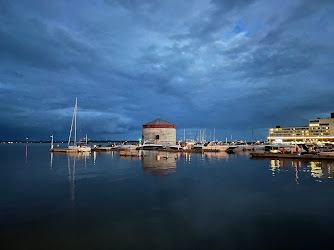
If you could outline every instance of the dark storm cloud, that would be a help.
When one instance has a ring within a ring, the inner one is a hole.
[[[265,138],[268,127],[279,125],[305,125],[309,118],[328,115],[333,109],[334,88],[332,81],[334,74],[332,70],[334,54],[334,29],[332,13],[334,9],[333,1],[272,1],[256,0],[220,1],[216,0],[170,1],[101,0],[89,1],[16,1],[0,0],[0,94],[1,102],[0,139],[34,137],[38,139],[48,139],[50,134],[65,140],[70,124],[76,95],[78,99],[78,127],[80,135],[87,133],[93,138],[135,139],[140,136],[141,125],[157,117],[162,117],[195,134],[198,128],[216,129],[218,137],[225,138],[232,134],[236,137],[249,138],[251,128]]]

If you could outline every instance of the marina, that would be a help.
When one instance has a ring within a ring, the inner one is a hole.
[[[234,153],[246,151],[253,152],[249,155],[253,158],[283,158],[306,159],[312,160],[321,159],[328,159],[330,160],[334,158],[334,145],[331,141],[323,142],[316,140],[310,140],[308,141],[304,139],[304,133],[311,133],[306,129],[313,130],[321,129],[327,132],[320,135],[325,139],[330,140],[328,136],[333,129],[334,119],[334,113],[331,114],[331,118],[314,120],[310,120],[310,127],[302,127],[296,130],[296,128],[291,129],[277,127],[276,129],[270,128],[269,131],[268,141],[263,143],[255,142],[247,143],[242,141],[238,141],[227,143],[216,141],[206,141],[205,133],[200,132],[200,141],[192,140],[185,140],[185,129],[184,132],[184,140],[176,142],[176,125],[160,118],[158,118],[142,125],[142,137],[137,143],[124,141],[118,144],[100,145],[89,146],[86,133],[86,144],[76,144],[76,129],[77,100],[76,98],[67,148],[59,147],[59,143],[54,149],[53,140],[53,134],[52,137],[50,152],[54,153],[97,152],[120,151],[120,155],[125,156],[139,156],[143,155],[141,151],[149,150],[153,151],[166,152],[198,153],[203,154],[207,152],[221,152]],[[74,126],[74,138],[73,145],[70,145],[73,126]],[[318,138],[320,133],[314,132],[309,135],[314,135]],[[272,135],[284,135],[281,139]],[[297,142],[297,137],[302,139]],[[299,133],[293,131],[302,131]],[[252,130],[252,139],[254,135]],[[287,133],[290,135],[286,138]],[[328,126],[322,128],[321,126]]]
[[[12,205],[10,199],[4,202],[5,206],[12,206],[17,211],[14,217],[7,208],[0,210],[8,230],[2,234],[2,240],[9,244],[18,239],[15,244],[19,249],[29,239],[45,247],[51,243],[61,248],[67,245],[68,237],[78,237],[72,232],[80,231],[80,239],[85,238],[85,244],[100,245],[99,238],[110,244],[110,234],[115,235],[112,246],[126,245],[128,249],[159,247],[161,244],[149,239],[168,237],[168,241],[178,246],[186,243],[189,249],[195,249],[201,241],[193,242],[194,237],[205,239],[207,229],[213,235],[216,248],[227,248],[236,243],[241,234],[230,230],[238,223],[238,230],[246,232],[243,237],[253,235],[244,248],[252,247],[257,248],[260,238],[256,238],[254,231],[262,240],[267,231],[273,232],[281,239],[306,229],[306,233],[313,233],[314,224],[324,229],[317,231],[319,237],[328,234],[334,221],[332,211],[316,204],[329,203],[328,207],[334,207],[334,200],[330,190],[334,189],[334,145],[328,134],[333,132],[334,116],[323,121],[311,120],[309,127],[290,129],[284,128],[269,128],[268,142],[233,140],[226,142],[218,141],[215,133],[213,142],[205,136],[205,130],[200,131],[200,137],[186,140],[185,131],[183,140],[176,141],[176,125],[161,118],[156,119],[142,125],[142,136],[138,141],[98,142],[90,143],[86,134],[84,141],[77,142],[77,110],[78,104],[76,98],[69,135],[68,143],[54,143],[54,136],[51,134],[51,145],[34,143],[9,143],[0,145],[4,149],[0,153],[8,155],[11,159],[8,164],[16,161],[16,154],[20,155],[19,173],[15,168],[6,169],[8,177],[17,184],[18,195],[14,199],[16,205]],[[50,233],[57,232],[57,242],[50,238],[45,242],[32,231],[45,229]],[[309,140],[303,139],[306,129],[310,136],[327,131],[324,137],[327,141],[315,139]],[[89,241],[92,225],[94,230],[109,231],[108,236],[94,237]],[[21,204],[21,194],[29,196],[36,205],[31,207],[30,202]],[[314,216],[313,211],[322,211],[326,219],[319,222],[319,218]],[[281,249],[295,239],[288,237],[286,241],[281,241],[279,245]],[[312,222],[309,228],[303,224],[306,218]],[[36,182],[32,193],[24,193]],[[183,234],[186,240],[176,238],[178,234]],[[36,227],[35,221],[41,221],[41,228]],[[229,233],[222,239],[220,234],[225,231]],[[23,175],[18,179],[24,182],[16,182],[16,175]],[[133,235],[131,241],[126,240],[129,234]],[[31,222],[21,220],[21,218],[30,218]],[[270,237],[266,237],[267,245],[271,242]],[[320,128],[322,132],[309,133]],[[166,227],[174,230],[166,232]],[[4,191],[12,188],[5,186]],[[72,131],[75,137],[71,141]],[[12,231],[9,226],[15,224]],[[7,181],[0,178],[0,183]],[[16,234],[18,228],[22,233]],[[40,192],[44,198],[40,200]],[[295,212],[302,210],[302,214]],[[33,176],[29,171],[31,167]]]
[[[77,97],[75,100],[75,104],[73,114],[72,121],[70,129],[68,142],[67,147],[68,148],[54,148],[53,141],[54,136],[53,135],[49,136],[52,138],[51,143],[51,147],[49,151],[51,152],[70,153],[74,153],[76,152],[81,153],[86,152],[90,153],[91,152],[91,148],[92,147],[88,146],[88,142],[87,133],[85,137],[86,141],[86,143],[84,144],[77,144],[76,138],[77,136]],[[71,137],[73,128],[74,125],[74,136],[73,145],[70,145],[71,141]]]
[[[334,42],[334,1],[194,0],[184,1],[124,0],[72,1],[36,1],[0,0],[0,50],[1,58],[0,81],[0,235],[1,249],[36,250],[60,249],[173,250],[332,249],[334,217],[334,87],[333,80]]]

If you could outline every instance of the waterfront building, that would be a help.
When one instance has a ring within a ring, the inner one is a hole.
[[[334,113],[332,113],[330,118],[321,119],[321,118],[309,120],[309,125],[301,127],[284,127],[276,126],[276,128],[269,128],[269,132],[268,141],[275,142],[289,142],[293,141],[300,142],[310,142],[314,143],[319,142],[334,142]]]
[[[154,120],[143,125],[142,134],[142,140],[143,142],[148,141],[156,144],[169,145],[176,145],[176,130],[175,125],[171,123],[160,118]]]

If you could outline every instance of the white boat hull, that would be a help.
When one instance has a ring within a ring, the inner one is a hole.
[[[204,146],[201,148],[205,151],[217,151],[221,152],[232,151],[236,148],[235,146],[223,145],[207,145],[209,146]]]
[[[79,149],[79,152],[91,152],[91,147],[87,146],[81,146],[83,147],[79,147],[78,151]]]
[[[68,149],[72,150],[76,150],[79,151],[79,146],[75,145],[71,146],[68,146]]]
[[[121,150],[136,150],[138,146],[136,145],[118,145],[114,147],[114,149]]]
[[[160,149],[167,148],[163,145],[159,144],[144,143],[143,145],[138,148],[145,150],[146,148],[147,150],[152,149],[150,150],[155,149]]]

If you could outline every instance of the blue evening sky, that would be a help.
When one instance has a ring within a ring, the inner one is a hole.
[[[334,1],[292,0],[237,0],[233,1],[203,0],[182,1],[178,0],[105,0],[77,1],[59,0],[55,1],[39,0],[0,0],[0,140],[23,140],[27,137],[36,140],[47,140],[52,133],[56,140],[66,139],[69,132],[75,100],[78,96],[78,136],[83,137],[87,132],[90,139],[138,139],[141,135],[141,125],[159,117],[176,124],[178,140],[183,137],[184,128],[188,139],[194,138],[197,130],[206,128],[208,137],[215,127],[217,139],[224,140],[232,135],[234,139],[250,140],[252,129],[257,139],[265,139],[269,128],[277,125],[286,126],[308,125],[308,119],[329,116],[334,110],[334,14]]]

